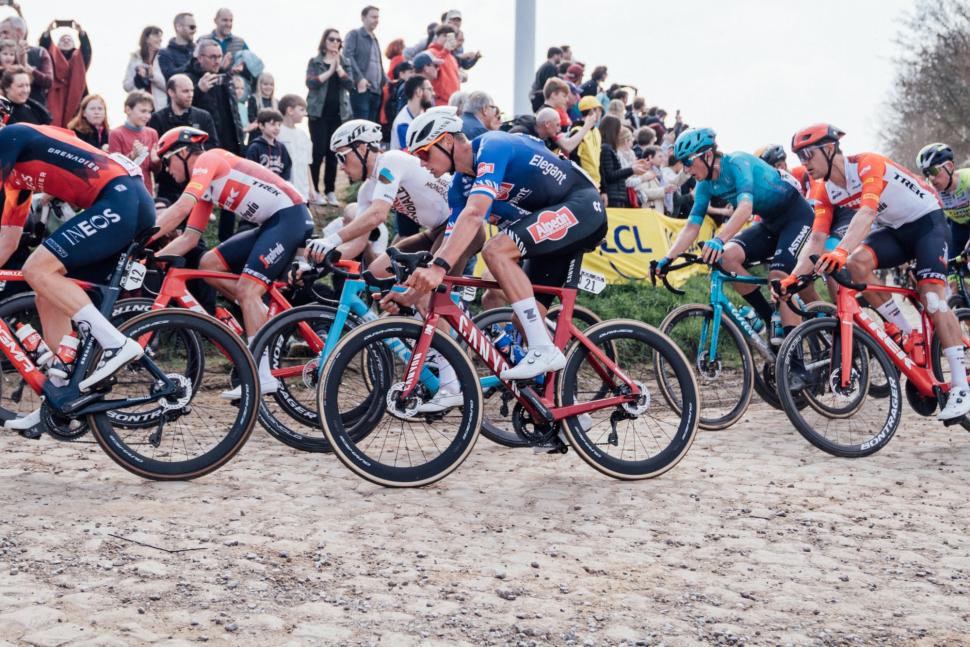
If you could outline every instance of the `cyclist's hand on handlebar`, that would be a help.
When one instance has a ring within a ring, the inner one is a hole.
[[[780,280],[778,283],[780,290],[780,294],[775,293],[774,284],[772,287],[773,297],[780,299],[785,299],[789,296],[790,290],[793,286],[797,285],[799,281],[799,277],[794,274],[790,274],[790,275]]]
[[[416,269],[410,277],[405,281],[404,285],[421,294],[430,292],[437,288],[442,282],[446,274],[445,269],[437,265],[431,265],[433,266]]]
[[[702,257],[705,263],[712,264],[718,261],[723,254],[724,247],[724,243],[721,239],[714,237],[703,244]]]
[[[301,278],[304,273],[314,268],[307,260],[305,257],[295,257],[287,276],[287,280],[290,285],[297,285],[301,283]]]
[[[828,274],[839,270],[846,266],[849,254],[847,250],[837,246],[835,249],[822,255],[819,259],[815,266],[815,271],[820,274]]]
[[[326,236],[308,241],[306,247],[309,257],[316,263],[322,262],[325,255],[332,250],[340,245],[343,241],[337,233],[333,233]]]
[[[379,302],[381,309],[390,314],[395,315],[400,314],[402,306],[407,307],[413,307],[420,295],[413,290],[409,290],[402,292],[391,290]]]
[[[664,257],[652,264],[650,270],[652,279],[660,278],[661,279],[668,273],[668,268],[672,262],[670,258]]]

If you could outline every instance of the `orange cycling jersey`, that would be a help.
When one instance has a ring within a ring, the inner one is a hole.
[[[81,209],[85,209],[95,202],[107,184],[118,178],[130,175],[130,170],[102,151],[82,141],[71,131],[55,127],[24,124],[14,124],[0,129],[0,173],[4,194],[2,226],[22,227],[29,215],[31,192],[43,192]]]
[[[814,202],[815,216],[813,232],[829,232],[835,207],[847,207],[853,209],[867,207],[877,211],[875,225],[896,229],[942,207],[936,192],[922,180],[884,156],[872,153],[865,153],[845,158],[845,173],[846,187],[842,188],[831,181],[825,182],[819,181],[812,183],[811,198]]]
[[[212,209],[216,206],[234,213],[241,218],[260,225],[282,209],[305,203],[294,187],[271,171],[256,163],[220,149],[214,149],[205,152],[198,157],[193,167],[191,179],[184,192],[198,200],[190,215],[187,226],[201,232],[206,228]]]

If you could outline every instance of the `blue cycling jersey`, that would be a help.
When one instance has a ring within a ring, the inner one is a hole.
[[[487,216],[493,221],[516,221],[529,214],[554,204],[564,202],[571,193],[578,189],[594,187],[591,179],[579,167],[551,152],[541,140],[524,134],[511,134],[500,131],[489,131],[471,141],[476,175],[472,176],[456,173],[449,190],[448,199],[451,212],[449,223],[454,224],[471,195],[482,195],[492,199]]]
[[[698,182],[695,194],[695,201],[688,221],[693,224],[701,224],[706,214],[711,198],[715,197],[723,199],[736,206],[744,200],[753,203],[753,211],[767,221],[778,212],[785,213],[781,208],[798,192],[791,184],[784,180],[777,170],[756,156],[742,152],[736,152],[729,155],[725,154],[721,159],[721,169],[718,179]]]

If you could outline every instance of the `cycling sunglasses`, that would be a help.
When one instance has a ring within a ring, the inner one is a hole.
[[[795,151],[796,155],[801,162],[805,163],[809,161],[813,156],[816,150],[820,148],[819,146],[814,146]]]
[[[682,162],[685,168],[690,168],[693,164],[696,159],[704,155],[708,151],[703,151],[691,155],[684,159]]]
[[[934,166],[923,170],[923,175],[928,178],[935,177],[939,175],[944,169],[940,166]]]

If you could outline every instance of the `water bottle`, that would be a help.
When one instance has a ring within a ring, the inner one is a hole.
[[[750,306],[743,306],[738,312],[741,317],[748,322],[748,323],[755,332],[761,332],[765,326],[764,322]]]
[[[778,344],[782,343],[784,336],[784,328],[782,324],[780,312],[776,309],[773,313],[771,319],[771,341]]]
[[[60,343],[52,365],[48,370],[48,375],[58,377],[62,379],[67,379],[71,372],[77,353],[79,340],[76,333],[72,332],[63,336]]]
[[[34,358],[38,363],[43,364],[50,360],[52,356],[51,350],[43,340],[39,332],[29,323],[17,323],[16,328],[16,335],[24,348],[32,358]]]

